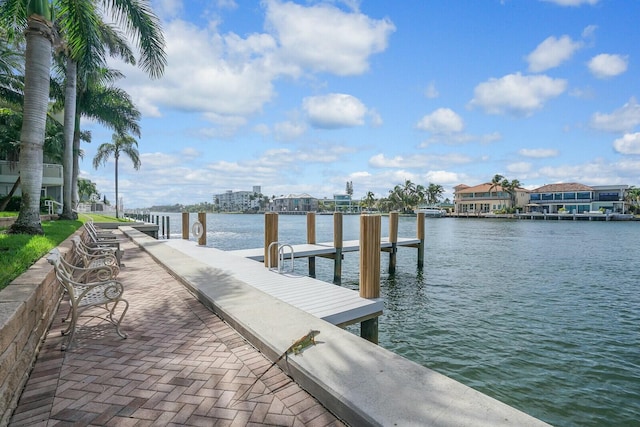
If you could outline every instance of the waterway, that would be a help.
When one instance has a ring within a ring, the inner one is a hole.
[[[396,275],[387,275],[388,255],[382,254],[381,290],[386,309],[379,322],[381,346],[425,366],[440,372],[542,420],[558,426],[595,426],[640,425],[640,275],[639,262],[640,222],[548,221],[440,218],[426,220],[425,268],[418,272],[416,249],[399,248]],[[263,243],[264,217],[260,215],[218,215],[207,215],[207,245],[226,250],[260,247]],[[279,241],[291,244],[306,243],[306,217],[280,215],[279,220]],[[358,253],[349,253],[343,258],[343,286],[358,289]],[[333,241],[333,216],[317,215],[317,242]],[[359,239],[359,216],[344,216],[344,240]],[[318,258],[316,262],[317,278],[329,282],[333,281],[333,261]],[[399,237],[416,237],[416,217],[400,217]],[[181,218],[179,214],[158,214],[171,216],[171,238],[180,238]],[[305,274],[307,262],[296,260],[296,271]],[[387,221],[383,216],[383,236],[388,235]]]

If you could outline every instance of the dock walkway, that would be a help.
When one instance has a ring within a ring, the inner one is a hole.
[[[333,242],[326,242],[314,244],[304,244],[292,245],[294,254],[294,258],[301,258],[317,256],[322,257],[330,257],[336,254],[336,249]],[[251,259],[257,261],[264,262],[264,248],[251,248],[253,249],[236,250],[228,251],[228,253]],[[349,241],[343,241],[342,253],[352,252],[356,252],[360,250],[360,244],[359,240],[353,240]],[[397,247],[416,247],[420,244],[420,239],[402,238],[398,238]],[[381,250],[386,250],[391,248],[392,244],[387,237],[381,240]],[[291,259],[290,253],[284,251],[284,259]]]
[[[198,246],[194,241],[172,239],[162,243],[175,249],[211,267],[225,271],[232,271],[236,278],[263,292],[330,323],[339,326],[344,326],[382,315],[383,303],[380,299],[373,300],[361,298],[358,292],[299,274],[279,274],[266,268],[264,264],[253,261],[265,257],[256,255],[256,250],[240,251],[222,251],[214,248]],[[305,253],[324,254],[335,253],[335,248],[318,249],[318,245],[312,245],[316,247]],[[294,254],[304,253],[296,250]]]

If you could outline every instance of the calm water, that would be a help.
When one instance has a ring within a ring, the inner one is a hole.
[[[382,254],[382,296],[385,302],[385,313],[380,319],[380,345],[405,357],[444,374],[545,421],[560,426],[640,425],[640,273],[637,247],[640,240],[640,222],[512,221],[444,218],[426,220],[427,239],[424,271],[416,271],[416,249],[400,248],[396,276],[385,274],[389,256]],[[259,248],[263,242],[264,218],[257,215],[207,215],[207,245],[223,249]],[[279,240],[290,244],[305,243],[306,218],[302,216],[279,216]],[[343,265],[343,285],[356,289],[358,284],[358,253],[345,254]],[[317,238],[319,242],[333,241],[332,216],[317,216]],[[344,240],[358,239],[359,222],[358,216],[344,216]],[[333,279],[333,261],[317,258],[317,278],[329,282]],[[399,236],[415,237],[416,218],[400,218]],[[180,214],[172,214],[172,238],[180,238]],[[308,265],[303,261],[296,261],[296,270],[305,274]],[[387,220],[383,217],[383,236],[388,235]]]

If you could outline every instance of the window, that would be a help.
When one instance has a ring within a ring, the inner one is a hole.
[[[541,194],[537,193],[532,193],[530,196],[530,200],[534,201],[538,201],[541,200]]]
[[[541,196],[541,200],[545,200],[548,201],[553,200],[553,193],[543,193]]]
[[[599,201],[618,201],[620,198],[618,192],[601,192],[603,193],[599,193],[598,198]]]
[[[575,200],[576,198],[576,193],[574,192],[566,192],[568,193],[563,193],[563,199],[566,200]]]
[[[577,199],[584,200],[592,199],[591,198],[591,192],[578,192],[577,195]]]

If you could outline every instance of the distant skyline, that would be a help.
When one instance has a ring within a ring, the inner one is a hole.
[[[640,2],[601,0],[482,0],[326,1],[158,0],[150,3],[161,19],[167,46],[168,64],[162,79],[151,81],[138,69],[114,61],[110,64],[127,76],[116,84],[130,94],[143,115],[139,145],[141,168],[136,172],[128,158],[120,157],[119,192],[126,208],[211,202],[214,194],[250,189],[258,184],[266,196],[305,192],[320,199],[344,192],[347,181],[352,181],[356,200],[371,191],[379,198],[407,180],[427,186],[431,183],[442,185],[450,199],[455,185],[488,183],[495,174],[518,180],[530,189],[553,183],[576,182],[588,185],[623,184],[640,186],[640,25]],[[92,143],[82,145],[81,177],[91,179],[108,199],[115,203],[113,160],[96,170],[90,165],[100,143],[111,141],[111,131],[84,120],[81,127],[92,132]]]

